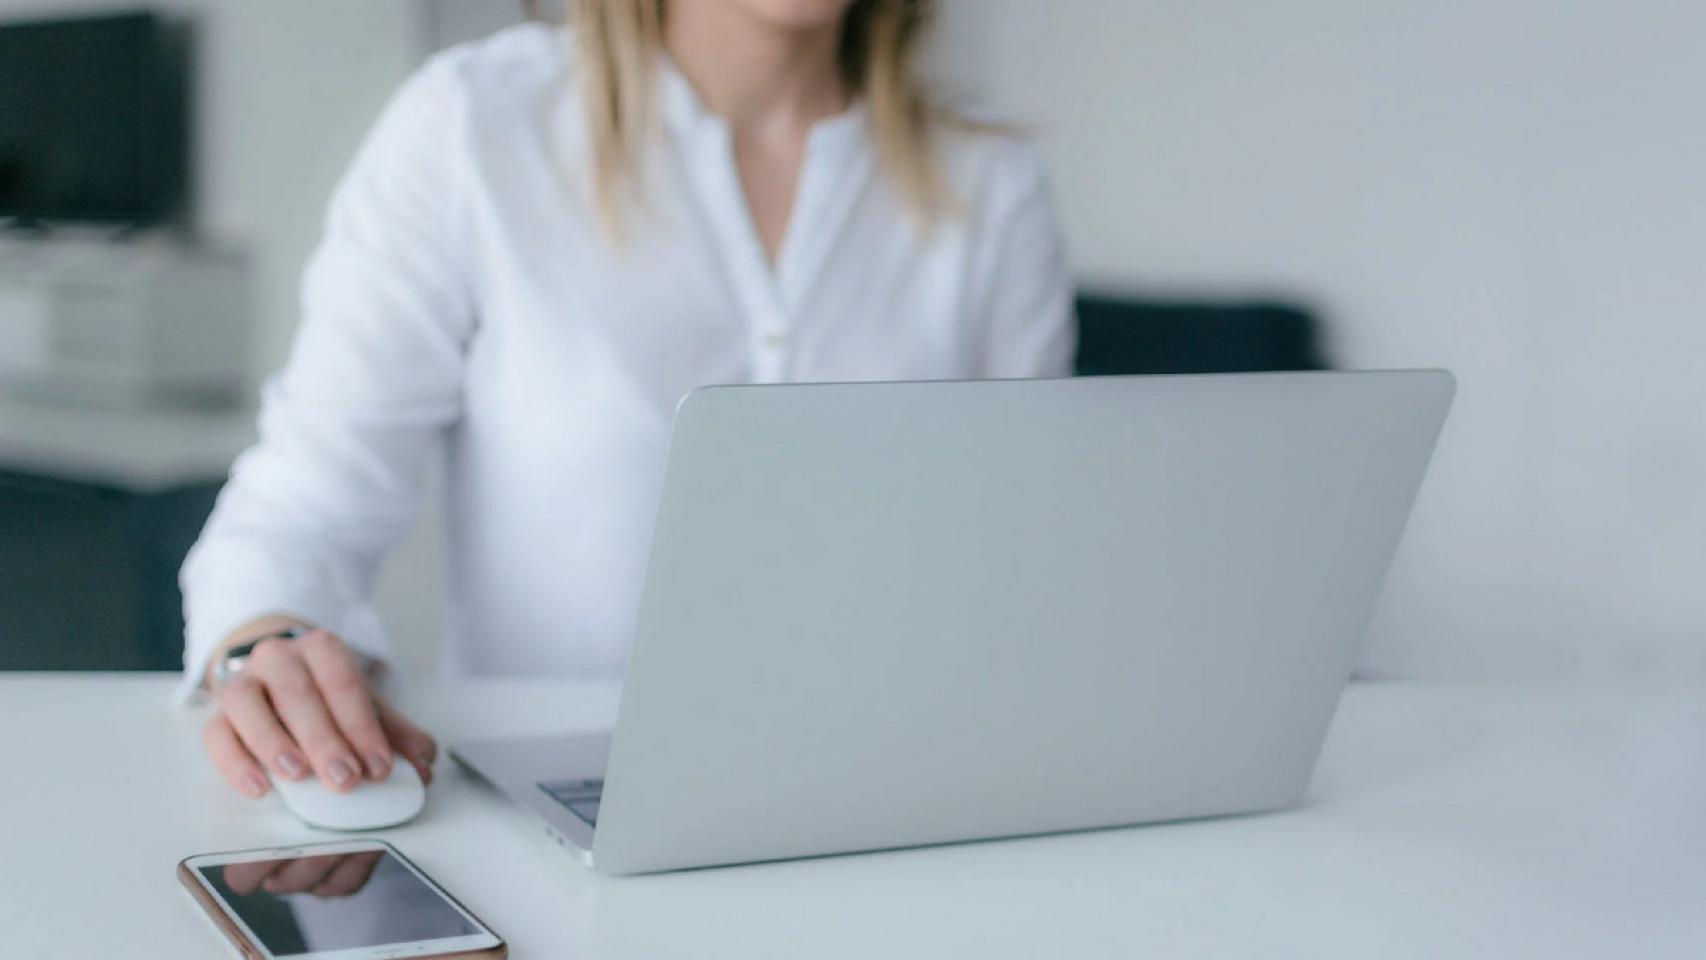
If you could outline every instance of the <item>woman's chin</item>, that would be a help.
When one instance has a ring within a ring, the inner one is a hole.
[[[806,30],[828,26],[839,22],[851,4],[851,0],[721,0],[740,8],[754,18],[783,29],[796,30]]]

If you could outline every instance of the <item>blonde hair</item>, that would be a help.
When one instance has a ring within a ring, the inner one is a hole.
[[[840,78],[850,94],[864,97],[882,169],[892,180],[909,210],[922,226],[957,208],[936,161],[930,137],[937,121],[964,124],[928,99],[913,69],[917,50],[934,13],[934,0],[853,0],[844,15],[837,56]],[[665,0],[568,0],[573,40],[583,72],[580,79],[589,132],[592,181],[598,214],[607,231],[619,237],[621,223],[653,125],[655,69],[662,42]]]

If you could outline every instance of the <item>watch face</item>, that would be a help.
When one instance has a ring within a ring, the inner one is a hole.
[[[227,652],[214,666],[213,674],[216,688],[221,687],[240,671],[249,651],[238,648]]]

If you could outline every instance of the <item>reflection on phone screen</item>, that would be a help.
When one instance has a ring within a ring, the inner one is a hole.
[[[199,867],[202,876],[269,951],[278,956],[376,946],[477,934],[478,928],[386,850],[309,856]]]

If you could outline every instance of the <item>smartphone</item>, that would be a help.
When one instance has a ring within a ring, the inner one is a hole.
[[[506,958],[506,943],[397,850],[384,841],[360,840],[194,856],[179,863],[178,877],[216,925],[247,959],[291,958],[303,960],[388,960],[392,958]]]

